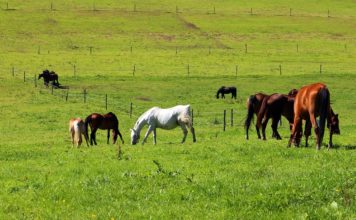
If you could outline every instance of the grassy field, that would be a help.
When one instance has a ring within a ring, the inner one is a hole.
[[[356,143],[356,107],[354,86],[356,77],[356,10],[354,1],[218,1],[149,1],[139,2],[106,0],[98,2],[80,0],[55,2],[51,1],[0,1],[0,112],[3,118],[0,122],[0,219],[96,219],[177,218],[198,219],[352,219],[356,218]],[[313,137],[310,148],[286,148],[289,135],[287,122],[284,118],[279,131],[284,139],[280,141],[271,139],[271,129],[267,129],[268,141],[260,141],[252,129],[249,142],[244,139],[243,122],[246,115],[245,101],[248,96],[260,91],[286,93],[290,90],[312,82],[325,82],[330,89],[333,109],[339,114],[341,135],[334,137],[335,149],[316,151]],[[194,124],[198,142],[193,144],[190,133],[185,144],[179,144],[183,134],[180,129],[169,131],[157,130],[157,146],[153,145],[151,136],[146,145],[130,146],[129,132],[139,115],[152,106],[166,107],[190,103],[194,111]],[[122,147],[122,158],[118,157],[119,145],[106,145],[106,132],[98,131],[98,147],[71,148],[67,121],[72,117],[85,117],[93,112],[109,112],[117,113],[125,143]],[[67,100],[67,90],[54,89],[53,93],[39,82],[35,85],[34,76],[46,68],[58,72],[61,84],[69,87]],[[216,90],[222,85],[235,85],[238,90],[238,100],[215,98]],[[223,110],[227,110],[227,129],[223,131]],[[233,127],[229,124],[231,108],[234,113]],[[106,93],[108,97],[108,109],[104,108]],[[83,89],[87,91],[86,104],[83,97]],[[133,102],[132,118],[128,113]]]

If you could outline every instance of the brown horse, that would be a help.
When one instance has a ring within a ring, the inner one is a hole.
[[[289,122],[291,130],[294,118],[293,106],[294,104],[294,95],[290,92],[291,95],[278,94],[278,93],[273,94],[264,98],[260,109],[258,115],[257,119],[256,128],[259,140],[261,136],[259,131],[262,126],[262,132],[263,140],[266,140],[266,136],[265,132],[267,124],[269,119],[272,118],[272,123],[271,128],[272,126],[273,133],[272,137],[276,138],[278,140],[282,139],[277,129],[278,127],[278,123],[281,119],[282,114]]]
[[[93,145],[93,141],[95,145],[97,145],[96,138],[96,133],[97,129],[108,130],[107,137],[107,144],[109,144],[110,133],[110,129],[112,129],[113,137],[113,144],[115,144],[117,139],[118,134],[121,140],[123,144],[124,143],[123,139],[118,127],[119,126],[119,122],[115,114],[111,112],[108,113],[103,115],[96,113],[94,113],[90,115],[86,118],[85,123],[86,132],[88,135],[88,125],[90,126],[91,130],[90,140],[90,144]]]
[[[47,70],[44,70],[41,75],[40,73],[38,79],[41,79],[43,76],[44,82],[44,83],[47,87],[49,83],[49,82],[53,81],[53,85],[59,86],[58,76],[55,72],[51,71],[51,72]]]
[[[225,94],[229,94],[230,93],[232,94],[232,98],[236,99],[236,93],[237,95],[236,88],[237,87],[228,87],[222,86],[222,88],[221,86],[217,92],[216,98],[219,99],[219,96],[221,93],[221,97],[224,98],[225,98]]]
[[[75,143],[77,147],[81,147],[80,146],[82,142],[82,134],[84,135],[86,142],[87,146],[89,146],[88,143],[88,135],[85,128],[85,124],[83,120],[79,118],[71,118],[69,122],[69,130],[71,134],[72,146],[73,146],[73,148]]]
[[[247,141],[249,139],[249,135],[248,133],[250,125],[254,115],[255,114],[257,115],[259,111],[263,100],[267,95],[263,93],[257,93],[255,94],[250,96],[247,100],[247,115],[244,126],[245,128],[246,136],[245,136]]]
[[[293,127],[288,145],[289,148],[292,142],[295,146],[299,146],[301,137],[302,119],[310,121],[311,125],[313,126],[317,141],[317,149],[319,150],[321,146],[324,134],[326,119],[330,123],[332,123],[332,111],[330,105],[330,93],[326,85],[321,83],[317,83],[308,85],[301,88],[298,92],[295,98],[294,109],[294,118]],[[319,115],[319,126],[316,120]],[[331,147],[332,143],[329,143],[329,148]],[[332,132],[331,126],[330,131]],[[334,116],[337,118],[337,115]]]

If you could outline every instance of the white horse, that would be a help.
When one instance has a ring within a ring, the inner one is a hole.
[[[78,148],[81,144],[82,142],[82,133],[84,136],[88,147],[88,136],[86,130],[85,124],[83,120],[79,118],[74,118],[76,119],[70,119],[69,124],[69,130],[71,134],[72,145],[74,148],[74,142]]]
[[[192,119],[190,115],[190,105],[179,105],[174,107],[166,109],[162,109],[158,107],[154,107],[150,109],[141,115],[136,122],[134,127],[131,131],[131,144],[134,145],[139,141],[141,129],[147,124],[148,125],[148,129],[142,142],[143,145],[151,132],[153,132],[153,136],[154,144],[156,144],[156,128],[161,128],[167,130],[173,129],[179,126],[182,128],[184,136],[182,142],[184,144],[188,131],[188,127],[193,135],[193,142],[196,142],[195,132],[192,123]]]

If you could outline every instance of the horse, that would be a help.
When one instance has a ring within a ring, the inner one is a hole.
[[[82,135],[84,135],[87,145],[88,147],[88,136],[86,132],[85,125],[84,121],[80,118],[71,118],[69,122],[69,132],[71,133],[72,147],[74,147],[74,143],[76,143],[76,146],[79,148],[82,142]]]
[[[289,121],[290,126],[291,130],[294,118],[294,113],[293,108],[294,102],[294,98],[298,90],[292,90],[287,95],[275,93],[271,95],[264,98],[259,111],[257,119],[256,128],[259,140],[261,136],[259,130],[262,125],[262,132],[263,140],[266,140],[265,130],[269,119],[272,118],[272,123],[271,128],[272,126],[273,133],[272,137],[276,138],[277,140],[281,140],[281,137],[277,130],[278,126],[278,123],[281,119],[282,115]]]
[[[41,73],[43,74],[39,74],[38,80],[42,78],[43,76],[44,82],[44,83],[47,87],[49,83],[51,80],[53,83],[53,85],[55,85],[59,86],[58,76],[55,72],[51,71],[51,72],[47,70],[45,70]]]
[[[122,136],[119,130],[119,122],[115,114],[111,112],[108,113],[103,115],[97,113],[93,113],[86,117],[85,122],[85,126],[87,134],[88,134],[88,125],[89,125],[91,129],[90,139],[90,143],[92,146],[94,142],[95,145],[97,145],[96,138],[96,133],[97,129],[108,130],[107,135],[107,144],[109,144],[110,134],[110,129],[112,129],[113,139],[113,144],[115,144],[117,139],[118,134],[123,144],[124,142]]]
[[[250,96],[247,100],[247,115],[244,126],[245,127],[246,135],[246,140],[250,139],[248,133],[250,125],[254,115],[255,114],[257,115],[259,111],[263,100],[267,95],[263,93],[257,93],[255,94]]]
[[[224,98],[225,98],[225,97],[224,93],[225,94],[231,93],[232,94],[232,98],[236,99],[236,87],[227,87],[223,86],[219,88],[216,95],[216,98],[219,99],[219,95],[221,94],[221,97]]]
[[[317,140],[317,150],[320,150],[324,134],[326,119],[330,124],[332,121],[332,112],[330,104],[330,93],[326,85],[322,83],[315,83],[303,87],[299,90],[295,98],[294,109],[294,117],[293,126],[288,146],[289,147],[293,142],[295,146],[299,146],[301,137],[300,132],[301,132],[302,122],[303,119],[307,121],[309,120],[314,130]],[[333,144],[329,142],[328,150]],[[319,126],[316,120],[319,115]],[[339,117],[336,114],[335,117]],[[336,123],[338,124],[338,119]]]
[[[190,115],[190,105],[178,105],[172,108],[164,109],[158,107],[154,107],[148,110],[141,115],[136,122],[134,126],[131,130],[131,144],[133,145],[137,144],[140,138],[140,133],[142,128],[146,125],[148,125],[148,129],[146,133],[142,142],[142,146],[144,144],[147,138],[152,131],[153,135],[154,144],[156,144],[156,128],[162,128],[160,129],[170,130],[180,126],[183,131],[183,138],[181,144],[185,142],[187,135],[189,129],[193,136],[193,142],[196,142],[195,132],[194,128],[192,124],[192,119]]]

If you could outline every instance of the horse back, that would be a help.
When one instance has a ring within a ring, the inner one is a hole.
[[[328,95],[329,93],[328,89],[326,85],[321,83],[316,83],[314,84],[308,85],[301,88],[297,94],[295,98],[294,111],[300,114],[304,117],[302,118],[308,117],[310,112],[311,112],[315,113],[317,117],[319,114],[318,109],[320,109],[322,100],[323,99],[322,94],[324,90]],[[325,97],[328,99],[329,101],[329,97]],[[329,106],[329,102],[328,100],[328,104]]]

